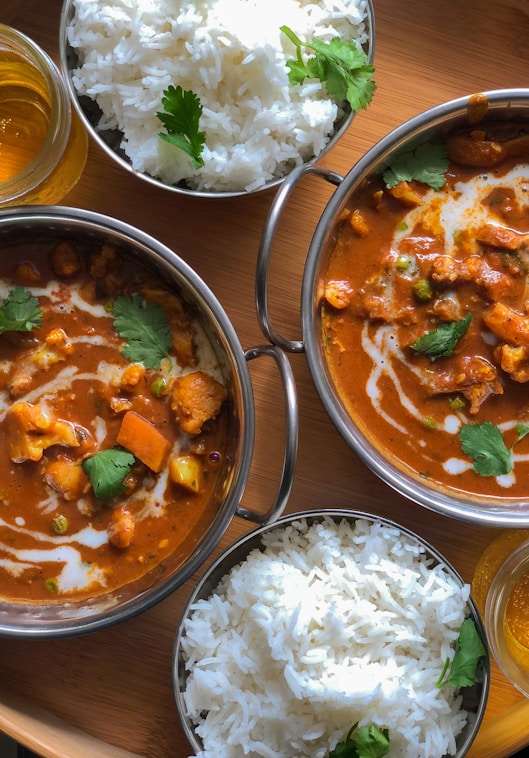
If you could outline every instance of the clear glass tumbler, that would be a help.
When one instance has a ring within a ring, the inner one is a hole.
[[[70,191],[80,178],[86,162],[88,143],[87,132],[71,106],[66,85],[59,70],[47,53],[28,37],[11,27],[0,24],[0,207],[29,204],[56,204]]]

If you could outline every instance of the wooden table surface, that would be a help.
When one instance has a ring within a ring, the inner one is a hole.
[[[54,641],[0,640],[0,728],[46,758],[185,758],[191,752],[179,724],[173,697],[171,663],[173,641],[181,609],[193,586],[196,576],[163,602],[139,617],[110,629],[77,638]],[[529,86],[529,0],[506,0],[496,4],[475,0],[374,0],[377,32],[375,58],[377,91],[371,107],[357,116],[339,144],[321,162],[344,175],[367,149],[397,125],[426,108],[462,95],[492,89]],[[238,199],[201,200],[173,195],[152,187],[112,164],[95,144],[91,144],[86,168],[79,184],[64,200],[64,204],[102,212],[138,226],[172,248],[189,263],[214,291],[230,318],[245,349],[263,342],[255,312],[254,273],[260,237],[273,194],[269,191]],[[299,457],[287,512],[324,507],[351,507],[387,516],[413,529],[436,546],[469,582],[481,551],[495,535],[495,530],[450,520],[404,500],[385,486],[358,461],[328,419],[312,383],[303,353],[291,356],[299,397],[300,427]],[[294,194],[278,232],[271,277],[271,307],[275,324],[288,338],[299,338],[299,286],[309,240],[333,188],[312,177]],[[257,440],[254,462],[243,502],[254,507],[270,502],[278,477],[282,408],[273,368],[257,365],[252,371],[256,398]],[[529,702],[508,683],[494,664],[489,702],[482,728],[471,750],[472,758],[502,758],[529,743]],[[59,1],[1,0],[0,20],[30,35],[58,62]],[[251,527],[248,523],[236,518],[220,544],[219,550]]]

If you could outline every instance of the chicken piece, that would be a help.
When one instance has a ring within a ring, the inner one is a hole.
[[[398,274],[392,261],[388,259],[388,265],[382,265],[379,272],[371,277],[355,292],[355,297],[350,300],[351,308],[357,316],[388,323],[409,325],[415,323],[419,320],[419,315],[415,304],[412,300],[409,281]]]
[[[101,279],[108,275],[116,260],[116,252],[115,248],[107,244],[103,244],[99,250],[90,256],[89,267],[90,276],[95,279]]]
[[[367,221],[363,212],[356,208],[349,217],[349,224],[352,229],[358,236],[362,237],[366,237],[369,233],[369,227]]]
[[[527,245],[529,235],[515,231],[516,230],[494,224],[485,224],[476,231],[476,240],[481,243],[514,252]]]
[[[345,309],[350,304],[353,291],[349,283],[345,281],[331,280],[326,284],[323,297],[326,302],[332,307],[339,310]]]
[[[123,506],[114,510],[107,526],[107,533],[109,541],[113,546],[121,549],[125,549],[129,547],[134,536],[135,528],[135,523],[131,514],[127,508]]]
[[[509,291],[512,286],[512,277],[492,267],[483,257],[476,255],[469,256],[462,261],[456,260],[452,257],[447,255],[442,255],[435,258],[432,264],[431,278],[435,283],[453,286],[466,283],[472,283],[484,289],[492,300],[499,300],[503,294]]]
[[[444,322],[459,321],[462,317],[462,313],[460,304],[457,299],[449,294],[445,296],[441,296],[435,299],[428,311],[428,313],[434,315],[440,321]]]
[[[489,168],[499,165],[505,159],[506,155],[505,150],[501,143],[495,141],[487,140],[484,132],[476,130],[468,133],[455,135],[447,139],[446,146],[447,154],[450,161],[461,166],[467,166]]]
[[[90,481],[88,476],[84,471],[81,463],[77,461],[73,461],[61,456],[54,460],[46,463],[44,469],[44,480],[50,487],[61,495],[65,500],[69,501],[77,499],[88,492],[90,488]]]
[[[41,280],[41,275],[35,264],[31,261],[22,261],[17,265],[15,273],[17,278],[22,284],[27,285],[38,284]]]
[[[496,301],[488,311],[484,312],[482,317],[485,324],[500,340],[514,346],[518,346],[529,347],[529,316],[523,315],[513,310],[504,304]]]
[[[186,375],[177,379],[174,385],[171,396],[171,407],[175,414],[176,420],[184,432],[191,435],[197,435],[205,422],[216,417],[227,397],[227,392],[223,385],[208,374],[202,371],[198,371]]]
[[[404,206],[413,208],[422,204],[423,200],[421,196],[408,181],[402,180],[387,191]]]
[[[507,373],[514,382],[523,383],[529,381],[529,347],[519,346],[515,347],[505,344],[497,347],[495,351],[495,357],[500,365],[501,369]]]
[[[466,166],[486,168],[492,168],[500,164],[509,157],[527,156],[529,152],[529,135],[522,135],[501,141],[487,139],[485,131],[475,130],[465,134],[454,135],[447,140],[446,147],[448,156],[451,161],[461,166]]]
[[[74,424],[67,421],[50,417],[39,404],[32,405],[23,401],[17,401],[12,405],[6,417],[9,440],[11,460],[16,463],[41,460],[44,450],[55,445],[60,445],[70,447],[80,447],[80,442]]]
[[[61,278],[69,278],[78,274],[82,268],[82,262],[81,257],[77,249],[73,243],[65,240],[58,243],[54,246],[51,252],[51,264],[55,274]]]
[[[479,356],[461,356],[451,363],[449,368],[427,379],[431,394],[460,393],[470,402],[469,414],[476,414],[485,400],[492,394],[503,394],[503,388],[498,376],[496,368],[487,360]]]

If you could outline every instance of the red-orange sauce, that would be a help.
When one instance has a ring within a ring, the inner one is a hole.
[[[0,597],[16,601],[47,602],[73,600],[108,592],[144,576],[156,566],[163,572],[165,559],[179,550],[185,560],[185,542],[214,518],[226,474],[226,443],[229,424],[223,370],[194,311],[177,292],[170,292],[156,277],[119,249],[104,244],[67,242],[30,243],[12,250],[4,245],[0,251],[0,298],[4,303],[17,286],[34,296],[42,315],[41,324],[29,331],[5,331],[0,337]],[[156,367],[146,368],[142,360],[131,360],[122,353],[128,341],[115,330],[113,306],[119,298],[136,297],[144,303],[154,303],[171,330],[169,353]],[[122,476],[123,491],[113,496],[96,496],[93,482],[83,463],[104,450],[123,450],[133,455],[133,466]],[[175,391],[181,376],[199,375],[219,393],[217,404],[199,418],[191,432],[182,430],[183,410],[175,406]],[[161,457],[153,463],[129,433],[126,451],[117,441],[127,411],[142,422]],[[188,465],[183,480],[176,475],[183,455]],[[185,478],[191,460],[192,477]]]
[[[451,137],[444,146],[449,160],[443,188],[436,190],[417,180],[401,182],[390,191],[381,173],[370,177],[353,193],[339,223],[336,240],[321,286],[322,338],[331,375],[344,405],[366,436],[399,467],[428,480],[436,487],[504,500],[529,496],[529,437],[523,437],[520,425],[529,425],[529,303],[527,285],[529,262],[529,138],[515,126],[471,131]],[[489,422],[498,428],[512,463],[511,471],[486,476],[475,469],[476,459],[462,450],[460,434],[462,427]],[[433,360],[412,348],[418,339],[444,325],[459,323],[470,317],[470,325],[451,353]]]

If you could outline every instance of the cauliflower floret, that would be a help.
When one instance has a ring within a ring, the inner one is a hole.
[[[16,401],[7,414],[7,422],[9,438],[11,460],[16,463],[41,460],[44,450],[54,445],[59,445],[71,447],[79,447],[80,443],[74,424],[67,421],[50,417],[38,403],[34,405],[23,401]]]

